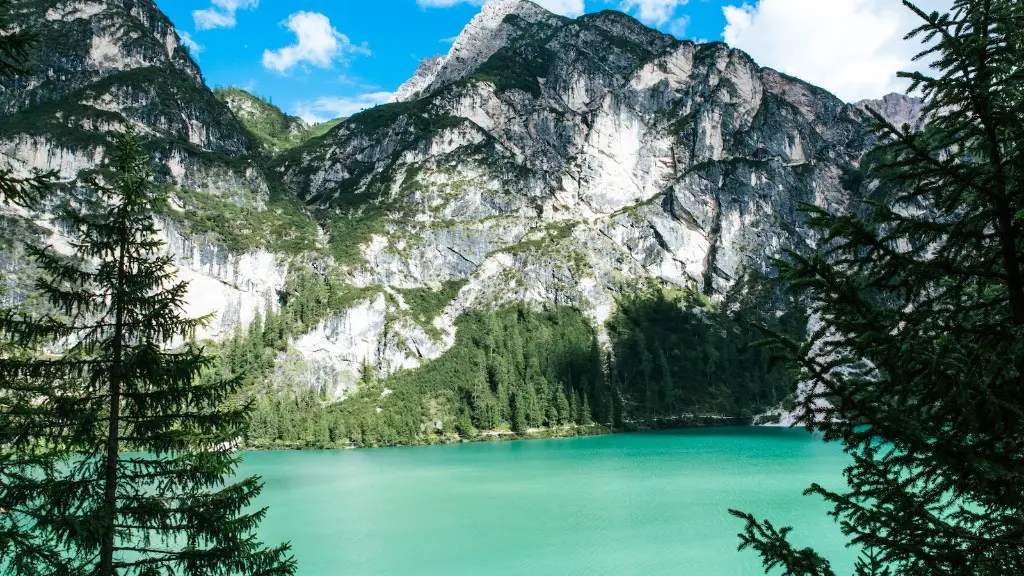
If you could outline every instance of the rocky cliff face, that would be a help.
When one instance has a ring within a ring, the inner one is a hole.
[[[467,310],[519,300],[577,306],[601,328],[621,295],[657,287],[689,289],[717,299],[748,271],[765,271],[784,249],[811,250],[816,242],[796,211],[800,201],[842,210],[852,197],[843,184],[866,150],[866,113],[820,89],[757,64],[746,54],[720,43],[693,44],[659,33],[618,12],[593,13],[574,20],[556,16],[525,0],[488,2],[445,55],[426,60],[390,103],[364,112],[268,161],[245,122],[262,117],[256,102],[238,94],[218,100],[206,87],[169,23],[148,0],[62,1],[17,1],[20,19],[61,42],[33,55],[34,74],[0,91],[0,108],[8,115],[0,132],[0,155],[14,167],[56,167],[69,182],[100,165],[113,137],[129,118],[145,129],[168,182],[260,208],[267,198],[264,162],[319,220],[320,232],[302,255],[252,247],[228,250],[218,241],[168,225],[169,245],[193,286],[194,311],[219,310],[215,336],[279,299],[291,260],[314,261],[363,294],[290,343],[310,384],[327,382],[340,395],[367,362],[386,374],[439,356],[454,340],[454,319]],[[446,285],[460,288],[437,311],[421,315],[408,300],[413,294],[436,299]],[[912,116],[904,101],[882,101],[894,115]]]
[[[447,56],[428,60],[397,94],[394,102],[357,115],[327,136],[286,155],[276,168],[296,194],[349,217],[378,223],[362,240],[360,257],[348,263],[356,284],[406,287],[463,278],[469,281],[438,322],[445,324],[464,310],[518,299],[578,306],[601,326],[622,293],[658,286],[694,289],[713,297],[722,294],[748,270],[765,271],[784,249],[812,249],[815,241],[796,211],[800,201],[841,210],[851,198],[842,176],[855,167],[866,148],[864,111],[816,87],[759,66],[746,54],[720,43],[695,45],[663,35],[618,12],[604,12],[570,20],[549,14],[528,1],[510,0],[491,3],[467,26]]]
[[[881,98],[858,101],[858,106],[871,109],[879,113],[888,121],[898,127],[909,125],[912,130],[919,130],[924,127],[925,121],[922,110],[924,103],[923,99],[896,93],[891,93]]]
[[[164,167],[157,176],[163,182],[230,195],[246,189],[265,197],[268,187],[254,155],[258,145],[225,105],[206,88],[199,69],[183,47],[171,23],[150,0],[14,0],[12,23],[35,31],[39,39],[28,58],[28,74],[0,84],[0,110],[6,116],[0,128],[0,149],[9,164],[22,169],[44,166],[58,169],[62,180],[70,182],[99,167],[114,138],[129,120],[136,124],[146,143]]]
[[[62,191],[76,186],[86,176],[102,170],[115,140],[129,121],[135,123],[142,139],[159,163],[157,181],[222,197],[226,201],[262,206],[269,193],[256,140],[222,102],[206,87],[198,67],[185,50],[169,20],[148,0],[15,0],[10,19],[19,28],[33,30],[39,38],[27,61],[27,74],[0,83],[0,164],[23,173],[34,169],[56,170],[61,184],[50,202],[59,203]],[[282,258],[262,250],[234,253],[205,237],[185,234],[169,219],[163,226],[169,249],[181,266],[182,276],[191,281],[190,309],[198,314],[216,312],[208,334],[223,335],[275,300],[287,267]],[[24,240],[61,246],[65,240],[46,207],[35,214],[4,207],[0,219],[10,238],[0,249],[0,270],[7,272],[9,289],[3,297],[9,304],[24,297],[24,260],[19,245]]]

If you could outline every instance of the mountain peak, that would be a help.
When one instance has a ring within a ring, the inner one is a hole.
[[[882,115],[886,120],[897,126],[908,124],[915,130],[920,130],[925,123],[922,111],[925,101],[921,98],[895,92],[886,95],[879,99],[868,99],[857,102],[859,108],[870,108]]]
[[[391,101],[398,102],[413,100],[444,84],[463,78],[482,64],[508,42],[510,34],[509,17],[516,16],[528,22],[555,20],[560,18],[536,4],[527,0],[496,0],[485,4],[481,10],[465,27],[456,39],[447,55],[428,58],[421,62],[415,74],[398,88]]]

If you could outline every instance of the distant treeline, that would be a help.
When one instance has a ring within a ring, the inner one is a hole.
[[[806,320],[800,313],[777,313],[779,296],[762,282],[739,288],[743,295],[714,308],[697,297],[680,292],[624,298],[607,324],[610,346],[601,346],[591,320],[574,308],[560,307],[539,311],[521,303],[492,311],[472,311],[458,318],[456,344],[442,356],[415,370],[400,372],[383,381],[376,378],[376,370],[367,366],[356,390],[342,402],[331,403],[329,390],[290,382],[273,359],[286,350],[286,342],[296,326],[306,326],[326,308],[332,290],[309,277],[286,305],[228,341],[220,353],[220,369],[227,374],[246,373],[254,412],[247,441],[250,447],[385,446],[477,439],[489,432],[512,434],[584,434],[595,424],[619,429],[673,425],[713,418],[732,423],[749,423],[755,414],[780,403],[794,392],[793,378],[780,366],[774,366],[766,350],[753,344],[762,337],[751,321],[764,322],[781,331],[800,335]]]

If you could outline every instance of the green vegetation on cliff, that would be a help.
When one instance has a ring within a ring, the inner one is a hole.
[[[237,203],[213,194],[183,189],[175,189],[173,193],[177,205],[168,203],[157,207],[157,212],[180,225],[184,233],[193,236],[205,236],[233,251],[243,252],[258,249],[264,249],[282,254],[293,255],[316,250],[318,234],[317,224],[305,212],[297,199],[274,197],[262,210],[248,197]]]
[[[261,144],[264,150],[271,154],[282,152],[325,134],[345,119],[339,118],[311,126],[297,116],[288,115],[270,101],[236,86],[222,86],[214,89],[214,95],[228,106],[241,123]]]
[[[374,367],[366,366],[360,384],[342,402],[330,404],[330,390],[278,380],[276,390],[266,385],[271,364],[252,380],[258,394],[255,417],[247,441],[250,446],[383,446],[475,440],[502,434],[527,435],[534,433],[574,434],[587,431],[592,423],[624,429],[717,422],[750,422],[754,415],[778,404],[794,392],[793,375],[773,366],[767,353],[753,344],[761,335],[750,325],[752,310],[772,310],[771,301],[779,295],[755,284],[736,299],[733,313],[715,309],[693,296],[660,293],[626,298],[608,324],[610,354],[603,353],[593,325],[578,309],[561,307],[539,312],[521,303],[493,311],[471,311],[458,318],[456,344],[440,357],[414,370],[398,372],[381,382]],[[281,318],[271,314],[264,328],[243,336],[239,333],[227,349],[238,368],[260,363],[244,360],[246,354],[264,358],[258,350],[283,342],[273,333]],[[415,315],[432,316],[458,286],[453,284],[431,294],[409,291],[402,293]],[[798,314],[757,313],[757,318],[770,321],[779,330],[799,334],[805,319]],[[329,299],[307,288],[302,297],[315,299],[324,308]],[[285,317],[302,308],[289,301]]]
[[[432,336],[439,336],[437,329],[433,327],[432,321],[440,315],[448,304],[457,296],[459,292],[469,281],[463,280],[453,280],[441,284],[437,289],[425,288],[402,289],[398,291],[405,303],[409,308],[409,312],[413,319],[420,325]]]
[[[576,309],[562,308],[537,313],[520,304],[493,312],[470,312],[459,319],[456,345],[438,359],[416,370],[398,373],[383,382],[367,382],[350,398],[335,406],[344,440],[356,445],[376,446],[447,441],[457,438],[473,439],[482,432],[506,428],[518,434],[540,426],[551,428],[574,424],[590,424],[596,407],[608,393],[605,389],[596,334],[587,319]]]

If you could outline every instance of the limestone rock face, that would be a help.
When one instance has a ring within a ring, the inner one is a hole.
[[[183,234],[172,221],[162,221],[163,238],[178,267],[180,279],[188,282],[187,313],[193,317],[212,315],[211,323],[200,333],[201,337],[222,339],[230,336],[235,327],[247,327],[256,314],[278,307],[279,294],[284,288],[288,268],[286,259],[262,249],[240,253],[227,250],[213,242]]]
[[[20,244],[25,241],[65,248],[67,240],[50,209],[89,175],[103,172],[116,141],[128,122],[134,123],[141,141],[159,163],[155,176],[158,182],[207,193],[238,204],[246,200],[258,210],[269,194],[256,142],[231,111],[207,89],[199,69],[183,47],[173,26],[151,0],[14,0],[12,21],[18,29],[34,30],[38,39],[26,62],[26,74],[0,82],[0,167],[22,174],[37,170],[55,170],[59,182],[47,205],[35,213],[0,205],[0,277],[7,290],[0,290],[3,304],[14,304],[24,297],[28,270]],[[184,233],[172,221],[162,221],[164,239],[179,266],[179,275],[190,282],[189,313],[214,316],[204,335],[220,338],[276,302],[287,270],[287,260],[265,250],[234,253],[204,237]]]
[[[151,0],[13,0],[13,21],[19,28],[33,30],[39,37],[27,61],[27,74],[0,83],[0,147],[7,165],[20,169],[57,168],[62,179],[69,182],[101,166],[116,137],[129,121],[135,124],[145,144],[163,165],[156,178],[163,182],[229,195],[245,189],[266,197],[268,185],[254,158],[258,145],[230,111],[206,87],[199,69],[182,44],[172,24]]]
[[[391,103],[359,114],[323,139],[301,146],[276,166],[292,190],[315,205],[347,214],[379,214],[382,231],[363,241],[360,260],[351,264],[353,277],[363,286],[413,287],[453,280],[468,281],[441,319],[447,324],[464,310],[523,300],[579,306],[601,326],[621,293],[657,286],[692,288],[717,298],[748,271],[767,271],[784,249],[812,250],[816,239],[803,225],[797,207],[802,201],[842,211],[852,196],[842,185],[844,173],[855,168],[870,142],[863,136],[868,120],[863,110],[799,80],[756,65],[748,55],[718,42],[698,45],[661,34],[618,12],[602,12],[572,20],[545,13],[529,2],[492,2],[468,25],[448,55],[427,60]]]
[[[520,33],[521,29],[513,24],[510,16],[544,26],[550,26],[559,21],[559,17],[526,0],[497,0],[485,4],[480,12],[464,29],[454,42],[448,55],[432,57],[423,61],[415,74],[396,91],[391,101],[398,102],[412,100],[427,94],[440,87],[463,78],[471,73]]]
[[[856,104],[863,108],[870,108],[878,112],[887,120],[898,127],[907,124],[914,130],[919,130],[924,127],[925,121],[922,112],[924,101],[920,98],[897,93],[891,93],[879,99],[862,100]]]

